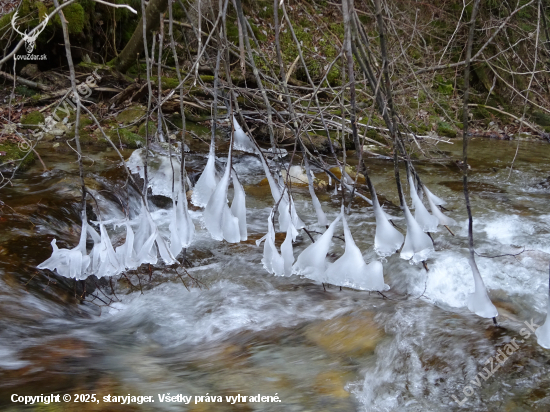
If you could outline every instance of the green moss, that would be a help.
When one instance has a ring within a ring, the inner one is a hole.
[[[32,111],[27,114],[21,118],[21,121],[20,121],[22,125],[37,125],[44,122],[45,118],[43,114],[41,112],[37,111]],[[28,126],[27,127],[35,128],[37,127]]]
[[[83,7],[77,3],[73,3],[63,8],[63,13],[65,17],[68,22],[68,30],[70,34],[77,34],[82,32],[84,28],[86,21],[86,14]],[[61,21],[59,15],[57,15],[53,18],[55,26],[61,27]],[[53,11],[53,8],[50,10]]]
[[[146,122],[144,122],[139,128],[137,134],[140,136],[145,138],[146,136]],[[149,136],[151,136],[155,134],[156,132],[156,127],[153,122],[149,122],[148,126],[149,132]]]
[[[541,111],[535,111],[532,113],[532,117],[536,124],[540,125],[541,126],[550,126],[550,115]]]
[[[446,122],[440,121],[437,125],[437,131],[438,135],[452,138],[456,137],[457,133],[454,127],[450,124]]]
[[[145,107],[141,106],[133,106],[124,110],[117,115],[116,119],[119,124],[127,125],[141,118],[145,115],[146,111]]]
[[[176,79],[168,77],[161,77],[161,85],[163,90],[178,88],[179,82],[177,78]],[[151,78],[151,82],[156,85],[158,84],[158,77],[156,76],[152,76]]]
[[[13,162],[12,165],[16,167],[18,163],[17,161],[25,158],[20,165],[18,170],[23,171],[29,168],[35,160],[35,156],[33,152],[28,153],[20,148],[18,144],[8,142],[0,144],[0,163]]]
[[[130,148],[134,148],[142,147],[145,143],[145,139],[141,136],[127,129],[123,128],[114,129],[114,128],[109,131],[109,136],[113,142],[117,145],[118,142],[122,143],[122,145]]]
[[[444,79],[441,75],[436,75],[434,81],[434,86],[436,89],[440,94],[448,96],[448,95],[452,95],[454,90],[454,84],[453,80],[448,80]]]

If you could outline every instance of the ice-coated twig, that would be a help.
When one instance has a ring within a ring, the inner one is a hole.
[[[426,260],[434,250],[432,240],[422,229],[419,224],[410,212],[406,204],[403,205],[404,213],[407,226],[407,231],[404,244],[400,256],[402,259],[409,260],[414,264]]]
[[[431,210],[434,217],[438,219],[439,224],[446,226],[452,226],[457,224],[455,220],[445,215],[437,206],[446,203],[441,199],[434,195],[429,191],[425,185],[423,185],[424,192],[428,201]]]
[[[313,175],[311,171],[311,168],[308,161],[306,157],[304,157],[304,164],[306,171],[308,182],[308,186],[313,205],[317,215],[318,223],[319,227],[324,227],[328,225],[328,222],[325,214],[322,209],[321,204],[316,195],[314,190],[313,183]]]
[[[251,153],[258,153],[257,147],[252,143],[251,139],[243,130],[234,115],[232,119],[234,128],[234,136],[233,149]]]
[[[381,209],[374,187],[370,188],[372,192],[374,213],[376,221],[376,230],[374,242],[374,249],[377,254],[382,257],[386,257],[394,254],[403,245],[404,237],[389,221],[385,212]]]
[[[425,207],[422,202],[422,201],[418,195],[413,179],[411,175],[409,175],[410,194],[412,201],[413,206],[415,210],[415,218],[418,223],[424,232],[436,232],[438,224],[439,223],[438,218],[430,214]]]
[[[238,219],[239,223],[240,241],[247,241],[247,231],[246,208],[246,198],[244,190],[235,172],[233,170],[232,177],[233,186],[234,190],[234,194],[231,206],[231,213]]]
[[[265,237],[264,250],[263,256],[262,263],[264,267],[269,273],[274,274],[278,276],[283,276],[285,273],[285,263],[283,257],[279,253],[276,248],[275,243],[275,234],[273,222],[273,211],[271,211],[268,220],[268,231]]]
[[[194,205],[200,207],[205,207],[214,191],[215,191],[218,180],[216,176],[215,165],[215,149],[214,142],[212,142],[210,148],[206,165],[200,177],[194,187],[192,194],[191,200]]]
[[[177,196],[177,204],[176,201],[176,193],[173,194],[173,200],[172,219],[169,225],[170,235],[170,251],[175,258],[180,253],[183,248],[187,248],[191,243],[193,239],[195,231],[195,227],[188,211],[187,198],[181,189],[180,189]]]
[[[474,259],[469,258],[469,263],[473,273],[475,288],[474,293],[469,294],[468,299],[468,309],[472,312],[481,317],[488,318],[493,318],[498,316],[498,312],[488,296],[487,291]]]

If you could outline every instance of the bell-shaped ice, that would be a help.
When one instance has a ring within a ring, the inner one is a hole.
[[[238,220],[239,224],[240,240],[245,242],[247,239],[247,232],[246,209],[245,192],[235,173],[232,174],[232,179],[234,190],[234,194],[231,206],[231,212]]]
[[[241,236],[239,224],[239,219],[233,215],[228,205],[227,196],[230,175],[231,173],[231,150],[229,151],[225,173],[218,183],[207,204],[204,211],[204,222],[206,227],[213,239],[221,241],[225,239],[228,243],[236,243],[240,242]]]
[[[80,239],[78,245],[72,249],[59,249],[56,244],[56,239],[53,239],[51,243],[53,251],[51,257],[37,266],[40,269],[48,269],[56,272],[61,276],[78,280],[86,279],[88,275],[86,272],[90,263],[90,258],[87,254],[86,247],[87,227],[88,227],[86,215],[84,212],[82,218],[82,225]]]
[[[433,198],[435,197],[440,201],[442,200],[433,195],[424,185],[423,188],[431,210],[434,217],[438,219],[439,224],[448,226],[457,225],[457,222],[453,219],[445,215],[438,207]]]
[[[126,227],[126,236],[125,241],[122,245],[117,247],[115,251],[117,258],[121,265],[122,266],[127,269],[136,269],[139,265],[134,248],[134,238],[135,236],[130,224],[127,220],[125,223]]]
[[[285,264],[284,259],[279,253],[275,245],[275,233],[273,223],[273,212],[271,212],[268,221],[268,231],[265,237],[264,250],[263,256],[262,263],[264,267],[269,273],[274,274],[278,276],[284,276],[285,272]]]
[[[304,159],[309,191],[312,199],[312,203],[316,212],[317,217],[318,221],[318,225],[321,227],[327,227],[328,223],[325,213],[322,209],[321,204],[315,193],[313,185],[313,175],[310,168],[309,163],[306,159]]]
[[[123,271],[124,267],[118,259],[104,224],[100,222],[100,241],[95,243],[91,253],[93,274],[98,278],[115,276]]]
[[[250,138],[244,131],[239,124],[234,115],[233,117],[234,134],[233,147],[236,150],[243,151],[251,153],[257,153],[258,150]]]
[[[413,206],[415,210],[415,218],[420,226],[424,232],[437,232],[437,227],[439,222],[437,217],[431,215],[427,210],[423,204],[416,190],[412,176],[409,176],[410,194],[412,201]]]
[[[194,205],[200,207],[205,207],[214,191],[215,191],[218,180],[216,176],[215,165],[215,150],[214,143],[212,142],[206,165],[201,175],[193,189],[191,200]]]
[[[404,206],[404,214],[407,227],[407,231],[404,244],[400,254],[401,259],[410,260],[413,264],[426,260],[434,250],[432,240],[422,229],[419,224],[410,212],[406,204]]]
[[[326,256],[329,250],[336,225],[342,216],[340,213],[316,242],[308,246],[298,257],[292,269],[294,273],[298,274],[313,280],[324,281],[324,276],[326,268]]]
[[[386,257],[394,254],[398,250],[400,249],[403,244],[404,237],[389,221],[386,214],[381,208],[376,193],[373,187],[373,206],[376,223],[376,230],[374,244],[374,249],[377,254],[382,257]]]
[[[158,260],[157,255],[157,249],[155,245],[156,235],[156,228],[143,202],[141,212],[137,219],[138,223],[138,227],[135,233],[134,240],[134,248],[137,258],[138,266],[145,263],[156,264]]]
[[[293,236],[295,239],[294,232],[296,231],[292,224],[289,224],[286,235],[285,239],[281,246],[281,255],[283,259],[284,263],[284,276],[291,276],[292,272],[292,266],[294,262],[293,245],[292,246]]]
[[[356,289],[372,291],[381,291],[389,289],[389,286],[384,283],[382,264],[376,260],[367,265],[364,260],[361,251],[356,245],[342,210],[341,216],[344,228],[345,244],[345,251],[343,255],[333,263],[328,265],[324,277],[324,282],[340,286],[350,287]]]
[[[187,199],[181,188],[177,196],[177,204],[176,201],[176,193],[173,194],[173,200],[172,219],[169,225],[170,235],[170,251],[175,258],[180,253],[183,248],[187,248],[191,243],[193,239],[195,231],[195,226],[188,212]]]
[[[438,206],[446,204],[446,202],[442,199],[435,195],[425,186],[423,186],[424,191],[428,198],[430,198],[435,205]]]
[[[481,317],[488,318],[492,318],[498,316],[498,312],[488,296],[484,283],[474,260],[470,256],[469,263],[473,273],[475,288],[474,293],[469,294],[468,299],[468,309],[472,312]]]

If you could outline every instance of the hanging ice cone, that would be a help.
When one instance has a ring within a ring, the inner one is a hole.
[[[498,312],[488,296],[484,283],[474,260],[470,257],[469,263],[473,273],[475,288],[474,293],[469,294],[468,299],[468,309],[472,312],[481,317],[488,318],[492,318],[498,316]]]
[[[115,276],[123,271],[124,267],[118,259],[104,224],[100,222],[100,241],[94,240],[96,242],[92,250],[91,254],[93,273],[98,278]]]
[[[536,329],[535,333],[537,337],[537,341],[539,345],[546,349],[550,349],[550,276],[549,278],[549,296],[547,306],[547,315],[545,323],[543,325]]]
[[[265,237],[264,250],[262,262],[265,268],[269,273],[274,274],[278,276],[283,276],[285,273],[285,263],[283,257],[279,253],[276,248],[275,243],[275,233],[273,223],[273,210],[268,219],[268,231]]]
[[[413,206],[415,210],[415,218],[420,226],[424,232],[437,232],[437,227],[439,222],[437,217],[431,215],[427,210],[423,204],[416,190],[412,176],[409,176],[410,194],[412,201]]]
[[[239,219],[233,215],[228,205],[227,196],[230,175],[231,173],[231,150],[229,151],[225,173],[218,183],[207,204],[204,211],[204,224],[214,240],[225,240],[230,243],[238,243],[241,238],[239,223]]]
[[[82,280],[87,278],[88,274],[86,273],[87,269],[90,264],[90,258],[87,254],[86,247],[87,227],[88,227],[86,215],[84,212],[82,215],[82,224],[80,240],[77,246],[72,249],[59,249],[56,244],[56,239],[53,239],[51,243],[53,251],[51,257],[37,266],[40,269],[48,269],[56,272],[61,276],[78,280]]]
[[[194,205],[200,207],[205,207],[215,189],[218,182],[215,169],[215,149],[212,142],[208,158],[207,163],[201,175],[193,189],[191,200]]]
[[[234,149],[251,153],[257,153],[258,150],[247,134],[243,130],[233,115],[234,138],[233,145]]]
[[[388,220],[387,216],[381,208],[375,192],[373,188],[373,205],[376,222],[376,230],[374,244],[374,249],[377,254],[382,257],[386,257],[394,254],[398,250],[400,249],[403,243],[404,237]]]
[[[457,225],[455,220],[447,216],[438,208],[437,203],[435,203],[434,198],[438,199],[438,201],[443,201],[434,195],[424,186],[423,187],[424,191],[433,215],[439,220],[439,224],[447,226]]]
[[[126,228],[126,238],[124,244],[123,244],[115,249],[115,252],[118,260],[123,267],[127,269],[134,269],[139,266],[134,248],[134,233],[131,227],[129,221],[125,222]]]
[[[431,238],[424,232],[410,212],[406,204],[404,206],[404,213],[407,227],[407,231],[404,244],[400,254],[401,259],[409,260],[414,264],[426,260],[434,250]]]
[[[294,262],[293,245],[292,245],[294,234],[296,230],[292,224],[289,224],[287,230],[286,236],[284,241],[281,246],[281,255],[283,259],[284,263],[284,276],[292,276],[292,266]]]
[[[156,233],[156,225],[154,225],[144,204],[142,203],[141,213],[137,219],[139,225],[134,237],[134,249],[136,252],[138,266],[145,263],[156,264],[158,260],[157,255],[157,250],[155,245]]]
[[[326,256],[329,250],[336,225],[342,216],[343,215],[339,214],[320,238],[318,238],[316,242],[308,246],[298,257],[292,269],[294,273],[301,275],[313,280],[324,281],[324,275],[326,268]]]
[[[234,190],[234,195],[231,206],[231,212],[238,220],[239,224],[240,240],[245,242],[247,239],[247,232],[246,211],[245,192],[235,173],[232,174],[232,179]]]
[[[324,281],[334,285],[350,287],[356,289],[372,291],[381,291],[389,289],[389,286],[384,283],[383,274],[383,268],[381,263],[375,260],[367,265],[364,260],[361,252],[355,243],[344,215],[343,205],[341,215],[344,228],[345,244],[345,251],[343,255],[333,263],[328,265],[324,277]]]
[[[313,175],[310,168],[309,163],[305,158],[305,163],[304,161],[307,176],[308,184],[310,195],[312,199],[312,203],[316,212],[319,226],[324,227],[328,225],[328,222],[325,214],[322,209],[321,204],[316,195],[314,190],[313,183]]]
[[[177,204],[176,201],[176,193],[173,194],[173,200],[172,219],[169,225],[170,235],[170,251],[175,258],[180,253],[183,248],[187,248],[191,243],[195,232],[195,226],[189,214],[187,204],[187,198],[180,188],[177,198]]]
[[[286,232],[290,223],[294,226],[293,235],[293,240],[295,240],[297,234],[297,230],[306,226],[304,224],[297,214],[292,197],[288,195],[286,190],[283,191],[284,186],[281,186],[273,176],[263,156],[259,156],[266,175],[274,201],[279,204],[278,208],[279,216],[279,230],[282,232]],[[289,206],[289,198],[290,200],[290,209]]]
[[[424,191],[428,198],[430,198],[435,205],[438,206],[446,204],[446,201],[433,194],[426,186],[423,186]]]

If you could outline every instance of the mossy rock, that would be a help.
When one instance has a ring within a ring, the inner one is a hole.
[[[4,172],[10,170],[18,166],[20,160],[24,158],[18,170],[23,171],[29,168],[35,160],[35,155],[32,151],[29,153],[21,148],[17,143],[6,142],[0,144],[0,164],[5,164],[2,166],[0,166],[0,171]]]
[[[541,111],[535,111],[532,113],[532,117],[535,123],[541,126],[550,126],[550,115]]]
[[[437,125],[437,131],[438,135],[453,138],[455,138],[457,134],[456,129],[450,124],[449,123],[440,121]]]
[[[119,124],[127,125],[143,117],[146,113],[146,108],[140,105],[132,106],[127,108],[121,112],[116,116],[116,119]]]
[[[115,130],[114,133],[116,136],[116,140],[120,134],[120,139],[123,145],[129,148],[133,148],[133,149],[141,147],[145,145],[145,139],[141,136],[135,133],[134,133],[127,129],[118,129],[118,133]],[[112,141],[116,142],[117,140]]]
[[[86,22],[87,16],[84,9],[80,4],[76,3],[72,3],[63,9],[63,13],[65,17],[68,22],[68,30],[70,34],[76,34],[81,33],[84,29]],[[59,15],[56,15],[53,20],[55,25],[58,27],[62,27],[61,22]],[[53,7],[50,11],[53,11]]]
[[[142,137],[145,138],[146,136],[146,122],[144,122],[139,128],[137,134]],[[149,122],[148,127],[149,132],[149,136],[153,136],[156,132],[157,129],[154,123],[153,122]]]
[[[44,115],[41,112],[37,111],[32,111],[22,117],[20,123],[25,127],[36,129],[37,127],[40,123],[44,123],[45,119]]]
[[[177,78],[163,77],[161,77],[161,86],[163,90],[171,89],[175,89],[179,86],[179,82]],[[158,85],[158,76],[151,76],[151,81],[153,85]]]

